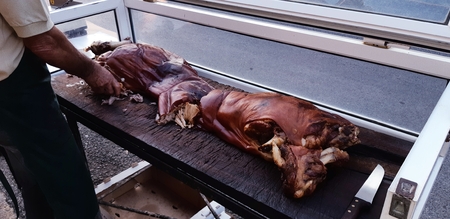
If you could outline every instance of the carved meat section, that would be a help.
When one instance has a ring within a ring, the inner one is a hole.
[[[99,63],[110,71],[116,78],[122,82],[123,86],[127,89],[140,93],[145,96],[158,100],[158,108],[159,116],[156,120],[160,123],[165,123],[174,120],[177,112],[184,109],[186,103],[197,104],[203,96],[213,89],[208,83],[199,77],[197,73],[184,59],[177,55],[161,48],[147,44],[133,43],[129,40],[116,43],[108,42],[95,42],[86,50],[91,50],[97,55],[96,59]],[[185,120],[178,120],[183,122]]]
[[[198,76],[196,71],[182,58],[177,55],[155,46],[126,41],[118,43],[107,43],[95,42],[89,49],[98,55],[96,60],[111,72],[128,89],[154,99],[158,99],[158,106],[159,116],[156,120],[161,124],[170,121],[174,121],[182,127],[199,127],[214,134],[233,145],[238,147],[245,151],[258,155],[271,162],[275,163],[281,171],[284,188],[287,195],[296,198],[312,193],[318,184],[324,180],[327,173],[326,163],[348,160],[349,156],[343,149],[358,143],[358,128],[342,117],[320,110],[310,103],[293,97],[274,93],[256,93],[252,94],[243,92],[218,90],[214,88]]]
[[[212,132],[224,140],[244,150],[261,156],[265,159],[273,162],[279,167],[283,174],[283,181],[286,193],[291,196],[299,198],[314,191],[316,187],[326,176],[326,169],[325,164],[332,162],[347,160],[349,155],[341,149],[359,143],[357,136],[359,132],[358,128],[340,116],[320,110],[310,103],[296,98],[274,93],[259,93],[251,94],[242,92],[214,90],[200,100],[201,116],[197,124],[204,129]]]

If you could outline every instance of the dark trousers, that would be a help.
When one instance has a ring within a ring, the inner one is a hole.
[[[22,190],[27,218],[88,219],[98,217],[99,210],[93,184],[81,153],[77,146],[66,121],[60,109],[50,83],[50,75],[45,64],[30,51],[26,51],[17,69],[6,79],[0,82],[0,131],[7,135],[2,139],[11,147],[6,154],[8,163],[17,183]]]

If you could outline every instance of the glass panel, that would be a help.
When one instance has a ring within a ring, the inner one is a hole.
[[[85,54],[93,59],[94,55],[91,51],[85,53],[84,48],[88,47],[92,42],[96,40],[109,41],[118,39],[118,32],[114,13],[115,12],[112,11],[104,13],[87,17],[80,19],[55,25],[58,29],[64,33],[79,51]],[[49,65],[49,70],[52,72],[58,71],[59,69]]]
[[[108,12],[83,18],[84,19],[78,19],[73,21],[67,22],[61,24],[57,24],[56,27],[60,30],[70,39],[78,37],[82,37],[87,35],[104,34],[112,38],[117,39],[118,37],[117,24],[116,26],[114,11]]]
[[[352,112],[389,124],[417,132],[421,130],[446,85],[446,80],[344,57],[238,34],[165,17],[132,10],[131,14],[137,42],[144,42],[164,48],[185,58],[188,62],[197,64],[206,67],[288,93],[292,93],[321,104],[331,105],[336,108]]]
[[[450,9],[450,1],[430,0],[398,0],[394,1],[390,0],[282,0],[285,1],[315,4],[333,7],[367,12],[387,15],[419,20],[437,23],[447,23]]]

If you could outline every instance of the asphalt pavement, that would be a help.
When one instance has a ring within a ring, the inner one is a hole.
[[[450,218],[450,155],[447,151],[447,154],[445,158],[439,173],[433,186],[433,188],[428,199],[421,216],[420,219],[445,219]]]

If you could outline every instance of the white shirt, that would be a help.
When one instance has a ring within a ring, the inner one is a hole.
[[[14,70],[18,66],[23,54],[25,48],[23,44],[22,38],[30,37],[36,35],[49,31],[54,25],[50,18],[47,4],[46,4],[45,0],[1,0],[0,3],[0,81],[8,77]]]

